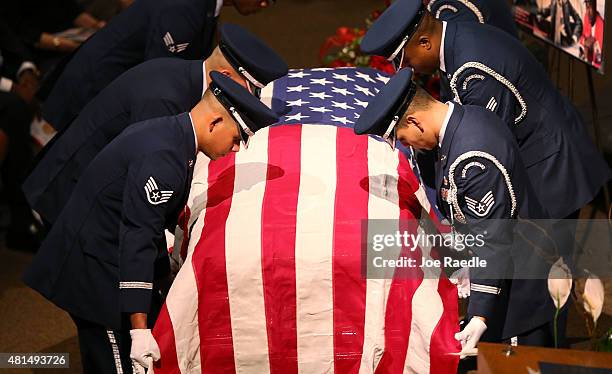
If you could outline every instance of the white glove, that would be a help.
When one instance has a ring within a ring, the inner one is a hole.
[[[132,342],[130,356],[135,374],[146,374],[149,370],[144,371],[149,368],[152,373],[153,360],[154,361],[160,360],[160,351],[158,345],[153,336],[150,329],[131,329],[130,334]]]
[[[457,286],[458,293],[458,297],[461,299],[466,298],[470,296],[470,285],[469,272],[469,268],[463,268],[456,271],[451,275],[449,279],[451,283]]]
[[[487,328],[486,324],[479,318],[473,316],[470,321],[464,329],[458,333],[455,334],[455,339],[461,342],[462,349],[460,353],[460,358],[462,359],[468,356],[468,354],[474,351],[476,345]]]

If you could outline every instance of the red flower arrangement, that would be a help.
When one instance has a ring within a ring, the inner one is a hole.
[[[391,0],[384,0],[384,10],[376,9],[365,19],[365,27],[359,28],[340,27],[336,30],[336,34],[327,38],[321,47],[319,53],[319,59],[322,66],[335,68],[340,67],[370,67],[381,71],[389,75],[393,75],[395,71],[392,64],[385,58],[381,56],[371,56],[363,54],[359,47],[364,35],[374,22],[390,4]],[[435,97],[439,97],[439,76],[428,76],[416,75],[415,80]]]

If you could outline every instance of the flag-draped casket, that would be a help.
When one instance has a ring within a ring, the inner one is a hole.
[[[262,99],[276,111],[284,113],[280,124],[260,131],[253,137],[248,149],[213,162],[199,159],[196,164],[191,193],[182,226],[184,241],[175,245],[173,254],[184,262],[173,284],[154,330],[162,355],[155,373],[403,373],[456,373],[458,345],[452,337],[457,330],[457,295],[455,289],[439,271],[413,269],[414,274],[390,279],[366,279],[362,272],[363,227],[367,227],[367,219],[416,219],[432,210],[407,155],[374,138],[354,135],[352,126],[367,103],[389,78],[370,69],[297,69],[263,90]],[[429,248],[420,248],[408,256],[429,256]]]

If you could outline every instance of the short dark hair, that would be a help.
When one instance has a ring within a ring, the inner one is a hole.
[[[426,90],[421,87],[417,85],[415,94],[405,114],[411,114],[418,111],[425,111],[429,109],[435,101],[435,100]]]
[[[432,105],[436,100],[424,89],[418,85],[416,85],[416,91],[413,98],[406,111],[397,125],[398,128],[406,127],[408,123],[404,120],[407,116],[419,111],[426,111],[430,109]]]

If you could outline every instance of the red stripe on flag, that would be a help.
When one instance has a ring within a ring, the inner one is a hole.
[[[385,351],[377,368],[376,373],[390,374],[395,373],[403,373],[409,342],[412,319],[412,297],[422,281],[423,275],[421,270],[417,268],[396,268],[394,278],[389,293],[385,316]],[[400,221],[399,228],[400,232],[407,231],[411,233],[416,233],[417,225],[415,212],[420,215],[421,207],[414,193],[418,187],[418,183],[411,182],[410,175],[413,173],[406,158],[400,152],[399,157],[398,173],[399,177],[398,188],[400,215]],[[418,265],[421,261],[421,252],[418,248],[411,252],[409,248],[403,247],[400,256],[414,259]]]
[[[333,274],[334,338],[334,371],[340,373],[351,373],[358,372],[361,360],[364,338],[366,291],[366,281],[361,274],[361,218],[368,218],[369,179],[367,154],[368,148],[368,137],[356,136],[352,129],[339,127],[337,131],[336,146],[337,158],[336,156],[337,183],[334,210]]]
[[[269,133],[267,182],[263,199],[261,230],[262,270],[270,368],[270,373],[298,373],[297,354],[296,287],[295,252],[297,207],[300,181],[301,155],[301,126],[297,125],[270,127]]]
[[[155,374],[180,374],[180,370],[178,364],[178,360],[175,342],[174,330],[172,324],[166,305],[164,303],[156,322],[153,331],[153,335],[160,348],[161,359],[155,363]]]
[[[459,352],[461,349],[460,342],[454,339],[454,334],[459,331],[458,324],[458,314],[457,291],[456,287],[442,274],[438,284],[438,292],[441,298],[443,306],[443,313],[432,334],[430,345],[430,369],[431,373],[456,373],[459,361],[459,356],[448,354],[452,352]]]
[[[235,369],[231,322],[228,295],[225,252],[225,239],[226,223],[231,206],[235,175],[235,153],[209,163],[208,192],[207,206],[204,219],[204,226],[199,241],[196,246],[192,259],[198,292],[198,316],[200,340],[200,350],[202,373],[234,373]]]

